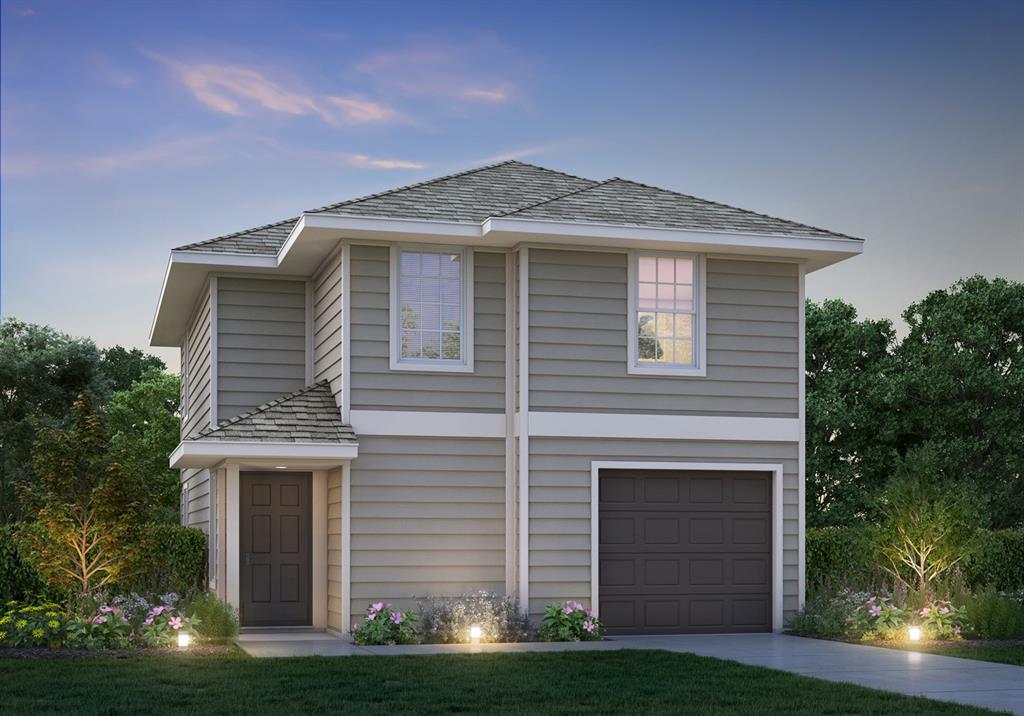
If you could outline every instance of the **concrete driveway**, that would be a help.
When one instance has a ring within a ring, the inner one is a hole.
[[[625,649],[648,649],[690,653],[791,672],[830,681],[854,683],[871,688],[984,707],[1024,715],[1024,667],[775,634],[618,637],[601,642],[492,644],[482,645],[430,645],[375,647],[356,647],[349,639],[314,633],[246,631],[237,642],[250,655],[259,657],[320,655],[335,656],[562,651],[599,651]]]

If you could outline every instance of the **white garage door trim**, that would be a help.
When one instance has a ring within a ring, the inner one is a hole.
[[[762,463],[724,463],[617,461],[591,461],[591,512],[590,519],[591,547],[591,607],[599,617],[599,538],[598,529],[599,509],[598,488],[599,472],[603,469],[679,470],[702,471],[714,470],[731,471],[771,472],[773,476],[772,483],[772,554],[773,586],[772,591],[773,631],[780,632],[783,628],[783,465]]]

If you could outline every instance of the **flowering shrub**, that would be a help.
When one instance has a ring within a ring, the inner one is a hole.
[[[178,632],[183,630],[189,633],[193,633],[194,627],[198,625],[197,619],[186,616],[173,606],[165,605],[159,605],[152,608],[148,613],[142,624],[139,634],[139,640],[143,645],[153,647],[167,647],[173,645],[176,641]]]
[[[520,642],[528,639],[530,628],[528,617],[520,611],[518,603],[511,597],[481,591],[452,598],[433,598],[420,605],[423,615],[420,629],[423,641],[429,643],[468,643],[471,639],[470,628],[477,625],[481,630],[480,641],[486,643]]]
[[[549,604],[545,609],[542,625],[538,633],[540,638],[545,641],[588,641],[601,639],[601,623],[593,614],[592,610],[584,608],[579,602],[568,601],[563,604]]]
[[[0,646],[15,647],[46,647],[59,648],[63,643],[65,636],[65,619],[60,606],[50,602],[34,605],[24,605],[12,601],[5,603],[5,610],[0,619]]]
[[[380,645],[413,644],[418,642],[415,624],[417,616],[413,611],[404,612],[392,609],[392,605],[381,602],[375,602],[368,607],[366,618],[362,625],[353,624],[351,633],[356,644],[361,645]]]
[[[883,590],[876,594],[843,590],[833,595],[814,594],[808,599],[804,608],[793,620],[790,626],[793,633],[836,638],[852,638],[864,640],[889,640],[906,639],[909,626],[921,627],[923,639],[958,639],[967,629],[967,608],[954,606],[951,602],[938,599],[930,600],[917,610],[906,605],[905,595],[893,595]],[[903,601],[902,607],[897,601]]]
[[[95,649],[115,649],[129,647],[132,634],[132,627],[119,608],[106,606],[102,606],[94,616],[72,616],[67,623],[67,645],[74,648]]]

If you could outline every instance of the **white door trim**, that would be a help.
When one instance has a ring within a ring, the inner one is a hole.
[[[325,630],[327,626],[328,598],[328,537],[327,533],[328,527],[328,482],[326,470],[313,470],[311,480],[311,500],[312,504],[311,527],[312,533],[311,578],[312,587],[311,604],[312,627],[317,630]]]
[[[773,632],[781,632],[783,624],[783,465],[768,463],[682,462],[606,461],[591,461],[591,512],[590,516],[591,550],[591,608],[599,617],[599,472],[603,469],[684,470],[705,470],[767,472],[772,473],[772,623]]]

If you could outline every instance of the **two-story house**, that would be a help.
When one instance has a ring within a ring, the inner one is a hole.
[[[484,590],[515,595],[535,618],[549,602],[572,599],[593,606],[612,634],[777,631],[802,602],[804,590],[803,306],[805,274],[862,252],[859,239],[621,179],[595,181],[510,161],[304,212],[296,218],[172,249],[151,339],[154,346],[180,346],[182,359],[182,439],[170,461],[182,474],[182,522],[205,530],[210,540],[210,589],[239,608],[243,625],[303,625],[343,633],[372,599],[411,607],[417,598]]]

